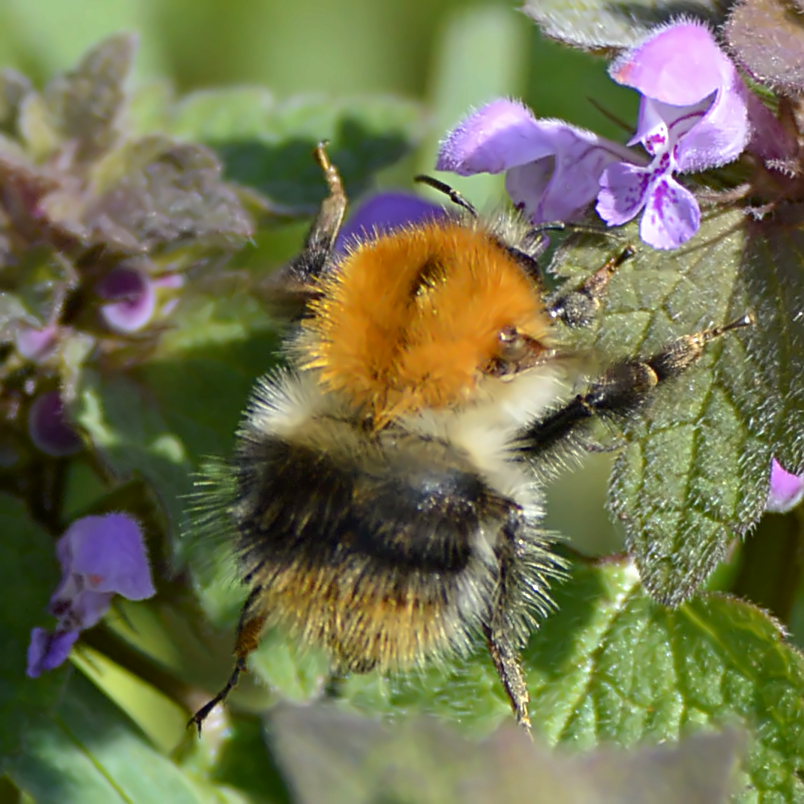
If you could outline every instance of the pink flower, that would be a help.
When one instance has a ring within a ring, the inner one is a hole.
[[[110,329],[122,333],[131,333],[143,328],[151,319],[156,309],[156,294],[154,284],[145,271],[131,268],[116,268],[101,280],[97,288],[98,294],[108,301],[99,308],[103,318]]]
[[[766,509],[772,512],[784,513],[797,506],[804,498],[804,475],[793,474],[784,469],[778,461],[774,458],[772,462],[770,486]]]

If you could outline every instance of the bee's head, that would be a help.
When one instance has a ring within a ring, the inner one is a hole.
[[[550,321],[538,286],[505,245],[476,223],[438,222],[401,230],[358,245],[321,283],[320,295],[312,304],[300,345],[302,367],[316,371],[325,388],[345,394],[380,427],[403,414],[472,404],[489,383],[509,381],[547,360],[550,352]]]

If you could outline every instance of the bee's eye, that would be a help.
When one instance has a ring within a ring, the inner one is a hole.
[[[543,345],[539,341],[528,335],[521,332],[511,325],[500,330],[498,334],[498,347],[494,356],[485,367],[484,372],[496,376],[502,376],[513,375],[538,363],[545,350]]]
[[[505,327],[499,333],[498,337],[500,346],[499,355],[499,359],[507,363],[517,363],[524,359],[533,349],[533,340],[519,332],[515,327]]]

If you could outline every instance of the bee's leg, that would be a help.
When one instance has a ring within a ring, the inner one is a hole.
[[[634,246],[629,245],[610,259],[594,273],[579,287],[565,293],[561,293],[553,299],[548,307],[548,313],[555,319],[559,319],[572,328],[588,326],[595,318],[610,281],[621,265],[635,254]]]
[[[327,143],[321,141],[314,151],[314,157],[322,169],[327,183],[329,193],[322,203],[308,233],[303,250],[276,275],[271,278],[268,284],[268,302],[275,313],[291,318],[300,316],[309,300],[315,297],[315,280],[321,275],[332,256],[337,238],[343,223],[348,203],[341,177],[336,167],[331,163],[326,149]]]
[[[663,381],[677,376],[699,359],[706,344],[732,330],[753,325],[753,316],[749,314],[724,326],[712,328],[678,338],[650,357],[623,361],[614,365],[584,393],[577,396],[565,406],[543,420],[535,423],[522,433],[520,451],[532,454],[548,450],[578,429],[586,421],[594,416],[625,414],[645,401],[654,387]]]
[[[531,736],[531,724],[529,716],[529,693],[519,655],[519,637],[510,617],[511,611],[516,608],[518,593],[514,577],[517,560],[518,513],[512,512],[502,531],[500,541],[495,551],[499,565],[499,573],[489,623],[483,626],[490,654],[509,699],[518,724]]]
[[[254,613],[255,604],[262,591],[262,586],[257,586],[252,591],[243,608],[239,623],[234,653],[236,658],[234,668],[224,687],[192,716],[187,726],[195,725],[200,736],[203,723],[210,713],[219,703],[223,702],[238,682],[241,673],[247,672],[246,662],[248,655],[257,648],[266,620],[266,615],[261,612]]]
[[[518,724],[531,736],[531,724],[529,714],[529,694],[518,652],[507,635],[490,627],[484,627],[490,654],[509,699]]]
[[[303,274],[296,277],[308,281],[317,277],[332,254],[336,240],[343,223],[348,203],[341,177],[337,169],[330,161],[326,148],[328,143],[321,141],[314,151],[314,157],[322,169],[330,193],[322,203],[309,231],[303,252],[292,263]]]

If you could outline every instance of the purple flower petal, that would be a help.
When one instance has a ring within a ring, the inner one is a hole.
[[[79,631],[58,631],[53,633],[41,628],[34,628],[31,633],[31,639],[27,654],[27,675],[32,678],[36,678],[44,672],[54,669],[65,662],[79,635]]]
[[[546,120],[540,123],[549,131],[554,149],[554,158],[541,160],[536,169],[528,165],[509,170],[507,186],[514,201],[521,203],[530,214],[530,218],[534,223],[579,220],[598,193],[600,177],[606,166],[623,159],[631,160],[636,158],[631,152],[592,133],[557,121]],[[539,203],[534,203],[533,192],[528,193],[523,180],[526,175],[541,192]],[[545,163],[553,168],[548,181],[541,186]]]
[[[143,538],[139,525],[127,514],[117,513],[103,516],[88,516],[75,521],[57,543],[56,550],[62,569],[62,579],[50,602],[50,610],[60,621],[54,634],[39,628],[33,630],[28,655],[28,675],[34,677],[63,663],[81,631],[96,624],[108,610],[116,593],[133,600],[140,600],[151,596],[155,593]]]
[[[96,288],[97,292],[102,298],[112,300],[108,303],[101,305],[100,312],[107,325],[115,331],[123,333],[135,332],[145,326],[152,318],[156,305],[156,295],[153,283],[145,272],[129,268],[117,268],[107,275]]]
[[[649,189],[645,209],[640,226],[640,236],[647,243],[657,249],[674,249],[686,242],[696,233],[700,225],[700,209],[697,201],[692,193],[677,182],[669,173],[654,181]]]
[[[626,148],[588,131],[555,119],[536,119],[528,109],[515,101],[503,99],[492,102],[463,121],[442,143],[437,165],[439,170],[450,170],[465,175],[481,172],[498,173],[507,169],[506,186],[515,204],[525,210],[533,223],[578,220],[599,192],[599,176],[605,167],[615,161],[639,161],[640,157]]]
[[[507,172],[505,183],[508,193],[517,208],[527,210],[531,219],[543,220],[544,208],[543,201],[556,166],[556,161],[554,155],[513,168]]]
[[[774,457],[772,464],[769,494],[766,507],[767,511],[783,513],[788,511],[797,506],[804,498],[804,475],[795,475],[784,469]]]
[[[648,169],[621,162],[615,162],[607,167],[601,175],[599,192],[596,209],[601,218],[611,226],[620,225],[634,218],[645,204],[651,174]]]
[[[82,588],[95,593],[116,593],[135,601],[150,597],[155,593],[143,537],[139,525],[127,515],[122,513],[85,517],[75,521],[59,541],[59,555],[66,557],[62,567],[71,574],[81,576],[83,583]]]
[[[442,206],[434,204],[410,193],[394,192],[387,192],[378,194],[362,203],[350,217],[342,229],[336,242],[336,251],[345,251],[351,243],[372,239],[378,234],[385,234],[410,225],[446,219],[448,214]]]
[[[613,63],[609,71],[613,79],[619,83],[636,89],[645,96],[676,106],[693,106],[729,82],[730,74],[736,70],[728,58],[719,47],[708,27],[704,23],[688,20],[661,27],[640,45],[624,54]]]
[[[617,82],[637,89],[643,95],[636,138],[632,142],[640,141],[652,155],[673,149],[674,171],[698,171],[725,164],[736,159],[749,142],[751,131],[748,116],[749,92],[732,62],[720,48],[706,25],[695,21],[684,21],[659,28],[643,44],[616,59],[609,72]]]
[[[737,158],[745,149],[750,139],[751,129],[748,118],[748,107],[747,102],[748,90],[735,70],[731,82],[716,93],[713,101],[704,115],[688,132],[678,139],[675,154],[678,171],[699,171],[729,163]]]
[[[81,630],[87,629],[98,623],[109,610],[114,594],[110,592],[97,592],[84,588],[80,588],[76,591],[66,587],[57,591],[51,599],[48,610],[59,618],[60,627]],[[73,576],[76,580],[79,587],[83,586],[83,576]],[[69,597],[65,594],[72,591]]]
[[[436,169],[454,172],[460,175],[471,175],[482,172],[495,173],[551,155],[554,151],[550,137],[545,135],[542,125],[525,105],[511,99],[498,99],[486,105],[464,119],[441,143]]]
[[[686,134],[699,124],[711,107],[715,96],[713,94],[697,104],[684,107],[673,106],[651,98],[643,97],[640,108],[637,132],[630,142],[631,145],[641,142],[651,156],[661,155],[670,151],[674,145],[684,138]]]
[[[42,451],[49,455],[56,457],[62,457],[74,454],[82,448],[82,442],[80,436],[67,420],[63,401],[58,391],[49,391],[36,398],[29,409],[28,420],[29,433],[34,444]]]

